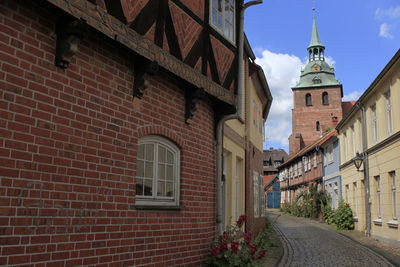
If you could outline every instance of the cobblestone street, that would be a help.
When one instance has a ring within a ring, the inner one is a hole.
[[[389,262],[386,258],[369,248],[334,230],[318,222],[313,220],[286,215],[280,215],[277,213],[268,213],[271,222],[275,222],[275,227],[280,238],[283,244],[284,253],[279,266],[396,266]]]

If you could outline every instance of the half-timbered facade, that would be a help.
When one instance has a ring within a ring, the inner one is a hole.
[[[6,0],[0,2],[0,184],[0,218],[1,248],[0,265],[14,266],[28,264],[70,266],[204,266],[210,243],[216,232],[216,125],[223,116],[235,112],[237,85],[238,10],[242,1],[202,0],[67,0],[16,1]]]

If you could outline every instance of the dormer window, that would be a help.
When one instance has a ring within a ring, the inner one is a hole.
[[[312,81],[313,81],[313,84],[321,84],[322,82],[322,80],[317,76],[315,76]]]
[[[224,37],[233,42],[234,42],[235,38],[234,34],[235,30],[234,24],[235,18],[234,13],[235,15],[235,0],[211,0],[211,5],[210,9],[211,13],[210,20],[210,24],[220,32]]]

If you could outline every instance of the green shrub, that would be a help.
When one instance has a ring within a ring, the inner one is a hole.
[[[323,205],[322,206],[322,214],[325,222],[329,224],[335,224],[335,210],[332,209],[328,200],[327,204]]]
[[[339,204],[339,206],[335,213],[335,222],[337,226],[337,229],[341,230],[354,229],[354,225],[353,214],[351,209],[348,204],[341,200]]]

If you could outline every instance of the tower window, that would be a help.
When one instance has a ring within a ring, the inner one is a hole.
[[[307,93],[306,96],[306,106],[311,106],[312,104],[311,94]]]
[[[316,131],[320,131],[320,123],[318,120],[316,123]]]
[[[328,94],[327,92],[323,92],[322,97],[323,106],[324,105],[329,105],[329,101]]]

